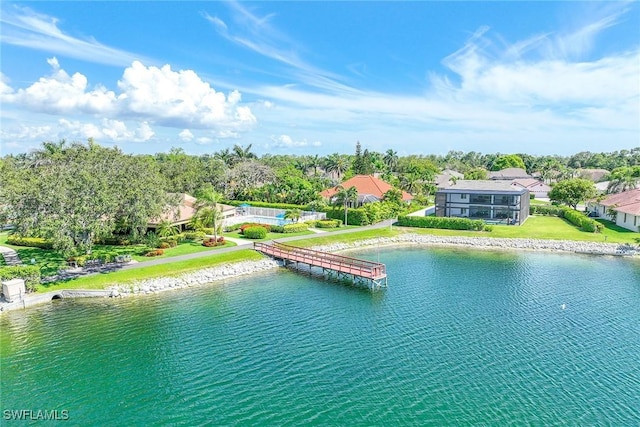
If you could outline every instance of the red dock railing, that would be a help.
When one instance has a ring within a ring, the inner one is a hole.
[[[331,270],[374,281],[378,281],[387,277],[386,272],[386,268],[385,264],[325,252],[292,246],[276,242],[266,243],[258,242],[254,242],[254,249],[272,257],[281,259],[285,261],[298,262],[313,266]]]

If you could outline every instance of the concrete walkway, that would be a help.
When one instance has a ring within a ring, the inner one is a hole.
[[[2,246],[0,246],[0,253],[3,257],[5,261],[6,265],[11,266],[17,265],[21,265],[23,263],[22,262],[18,255],[16,251],[10,248]]]

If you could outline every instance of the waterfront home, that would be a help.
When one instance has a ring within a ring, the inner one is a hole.
[[[189,194],[184,193],[178,195],[179,198],[179,202],[177,206],[168,207],[166,211],[158,218],[150,220],[148,224],[148,229],[155,229],[161,222],[166,220],[171,221],[171,225],[176,227],[181,231],[186,229],[189,222],[192,219],[196,212],[196,207],[197,199]],[[222,211],[224,219],[236,215],[236,207],[222,204],[218,204],[218,208]]]
[[[596,200],[588,202],[587,208],[591,216],[595,216],[607,219],[615,223],[619,226],[635,232],[640,232],[640,189],[634,189],[610,195],[600,201]]]
[[[382,180],[371,175],[357,175],[340,184],[343,188],[348,189],[354,186],[358,193],[357,201],[353,207],[359,207],[366,203],[381,201],[385,193],[395,187]],[[339,190],[335,186],[322,191],[320,194],[322,198],[331,202]],[[412,195],[402,190],[402,200],[409,204],[413,199]]]
[[[529,190],[524,187],[513,185],[511,181],[499,180],[459,180],[447,188],[439,189],[436,194],[436,216],[443,217],[463,217],[473,219],[483,219],[489,223],[522,224],[527,218],[529,214]]]
[[[551,190],[551,187],[545,183],[537,179],[531,178],[524,179],[514,179],[511,183],[515,185],[523,188],[527,188],[531,194],[533,194],[537,198],[548,198],[548,194]]]

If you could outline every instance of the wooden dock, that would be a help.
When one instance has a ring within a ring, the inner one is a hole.
[[[288,265],[293,264],[297,266],[300,263],[308,265],[310,270],[313,267],[321,268],[323,272],[335,272],[338,278],[350,277],[354,284],[365,283],[370,289],[374,290],[387,286],[387,281],[386,266],[381,263],[303,248],[288,245],[276,242],[265,243],[259,242],[254,242],[254,249],[264,254],[283,261],[284,265]]]

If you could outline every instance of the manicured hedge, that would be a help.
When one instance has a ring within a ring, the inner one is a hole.
[[[267,230],[264,227],[260,226],[252,226],[252,227],[245,228],[243,233],[246,238],[251,239],[262,239],[266,238],[267,234]]]
[[[287,224],[283,226],[283,233],[293,233],[300,232],[308,230],[308,225],[304,223],[297,223],[295,224]]]
[[[362,226],[372,224],[367,214],[367,212],[360,208],[355,209],[353,208],[347,208],[347,225],[353,225]],[[326,214],[327,218],[338,220],[344,220],[344,209],[327,209]]]
[[[591,232],[601,232],[603,228],[602,224],[588,217],[583,213],[569,208],[564,206],[563,211],[563,217],[573,224],[579,227],[582,231]]]
[[[53,249],[53,243],[42,238],[32,237],[22,237],[15,235],[10,235],[7,239],[7,244],[16,246],[35,247],[46,249]]]
[[[473,220],[466,218],[453,218],[426,216],[399,216],[398,218],[397,225],[410,227],[427,228],[452,229],[459,230],[470,230],[483,231],[481,230],[491,231],[492,228],[487,228],[487,224],[482,220]]]
[[[565,207],[558,206],[552,205],[530,205],[529,211],[531,215],[535,214],[539,215],[543,215],[563,217]]]
[[[41,274],[39,266],[25,265],[18,265],[16,266],[10,266],[0,267],[0,281],[6,281],[18,278],[25,280],[25,286],[29,291],[33,291],[37,285],[41,283]]]

